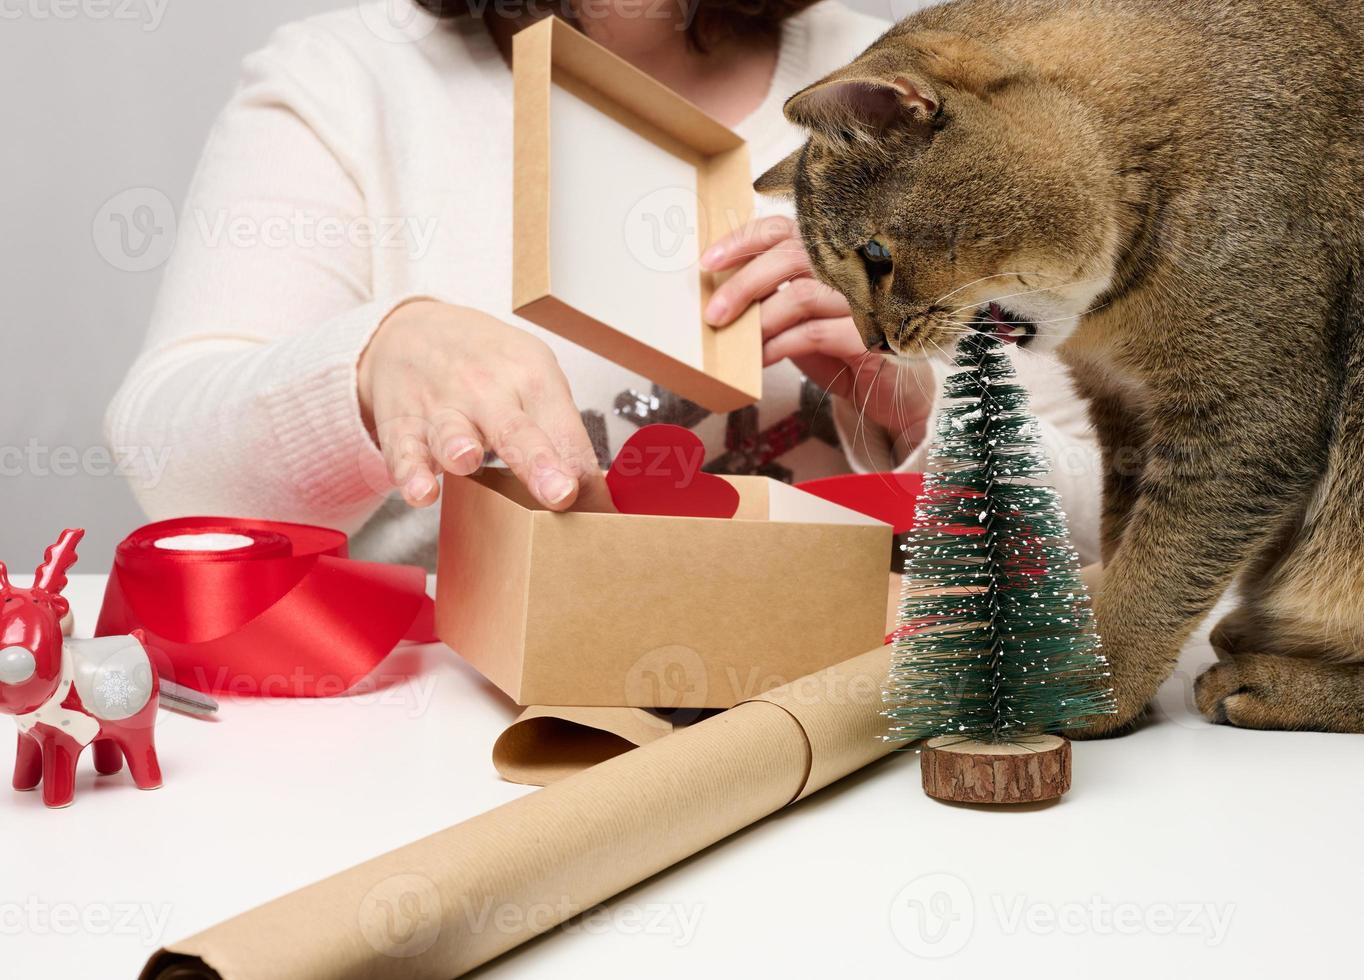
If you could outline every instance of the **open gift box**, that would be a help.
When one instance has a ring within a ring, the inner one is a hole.
[[[739,511],[729,520],[546,511],[505,470],[489,469],[477,477],[445,481],[437,585],[437,630],[441,638],[519,704],[721,709],[876,647],[884,637],[887,569],[892,530],[885,524],[781,483],[761,477],[725,477],[740,493]]]

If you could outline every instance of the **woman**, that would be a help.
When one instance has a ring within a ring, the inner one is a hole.
[[[600,468],[636,426],[659,420],[692,426],[707,444],[710,470],[806,479],[849,470],[918,467],[937,382],[925,366],[894,365],[865,356],[842,298],[814,282],[793,224],[779,216],[732,236],[704,255],[703,264],[739,270],[706,314],[719,327],[760,301],[768,362],[762,406],[719,418],[511,315],[512,34],[546,11],[493,2],[454,10],[449,2],[425,0],[395,29],[391,0],[287,26],[244,64],[244,81],[213,129],[180,222],[181,231],[143,352],[110,409],[106,426],[112,443],[169,448],[172,461],[161,481],[138,492],[154,518],[205,512],[326,524],[354,533],[357,557],[433,564],[439,476],[468,476],[493,452],[551,509],[607,507]],[[794,148],[801,137],[780,115],[784,97],[841,65],[867,46],[886,25],[831,2],[810,6],[803,0],[696,0],[692,3],[566,0],[565,15],[586,34],[692,101],[749,141],[755,177]],[[1097,512],[1094,453],[1080,409],[1046,367],[1038,407],[1083,550],[1091,554]]]

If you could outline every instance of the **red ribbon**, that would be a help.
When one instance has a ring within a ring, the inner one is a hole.
[[[797,484],[799,489],[891,525],[898,536],[914,528],[917,504],[924,490],[923,473],[880,473],[844,475],[820,479]]]
[[[314,526],[228,518],[186,518],[155,523],[134,532],[118,546],[95,635],[122,635],[141,628],[162,676],[200,692],[285,697],[323,697],[344,693],[371,672],[401,639],[431,640],[432,608],[425,592],[425,573],[421,568],[349,560],[347,537],[341,532]],[[202,534],[230,534],[251,538],[251,544],[224,551],[171,550],[156,544],[164,538]]]

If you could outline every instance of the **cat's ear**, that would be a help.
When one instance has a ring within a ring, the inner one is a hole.
[[[760,176],[754,183],[754,190],[761,194],[788,199],[794,197],[794,186],[796,171],[801,151],[798,149]]]
[[[898,123],[929,124],[940,115],[943,100],[936,87],[925,78],[909,72],[898,72],[882,77],[852,75],[829,78],[808,87],[790,98],[783,109],[788,120],[813,132],[837,134],[854,130],[880,132]]]
[[[944,100],[958,98],[964,93],[986,99],[1025,74],[1026,68],[1000,52],[964,35],[938,31],[919,31],[909,34],[889,33],[849,65],[791,97],[785,105],[786,118],[818,135],[840,142],[850,134],[875,135],[896,126],[916,126],[926,133],[942,124]]]

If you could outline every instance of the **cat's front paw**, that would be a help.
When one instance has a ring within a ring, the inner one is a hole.
[[[1304,706],[1299,703],[1297,687],[1292,681],[1297,663],[1285,657],[1263,654],[1235,654],[1222,651],[1218,661],[1197,678],[1195,685],[1195,702],[1199,711],[1212,723],[1252,729],[1282,730],[1306,727]]]

